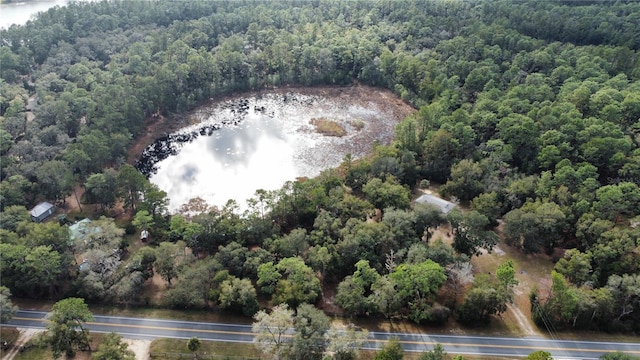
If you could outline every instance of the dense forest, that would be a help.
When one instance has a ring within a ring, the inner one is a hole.
[[[470,287],[461,285],[471,257],[501,241],[529,253],[566,249],[551,274],[550,291],[531,291],[534,319],[541,327],[640,332],[640,63],[640,4],[633,1],[348,1],[223,1],[100,1],[53,8],[25,24],[0,31],[0,208],[0,278],[15,296],[42,298],[78,296],[95,303],[144,304],[140,289],[155,271],[170,284],[162,303],[174,308],[212,308],[252,315],[264,305],[319,303],[326,287],[337,288],[334,300],[346,316],[403,317],[419,323],[444,323],[453,317],[463,324],[480,324],[505,311],[515,284],[513,263],[505,261],[496,273],[477,275]],[[217,209],[194,200],[179,214],[167,214],[167,195],[126,162],[128,147],[140,136],[148,120],[160,117],[173,121],[209,99],[228,94],[287,85],[348,85],[356,83],[388,88],[419,110],[399,124],[393,145],[379,146],[365,159],[346,158],[338,169],[328,169],[316,178],[290,182],[277,191],[257,191],[248,210],[240,213],[234,200]],[[42,200],[60,203],[84,187],[83,202],[97,205],[105,215],[121,201],[133,219],[125,225],[105,216],[92,222],[84,238],[69,240],[69,228],[56,222],[32,223],[27,210]],[[464,207],[445,215],[435,206],[410,203],[413,188],[430,183],[439,185],[439,193]],[[144,228],[151,232],[151,244],[131,253],[125,236]],[[442,224],[450,224],[454,239],[452,247],[431,234]],[[77,258],[87,260],[89,267],[77,267]]]

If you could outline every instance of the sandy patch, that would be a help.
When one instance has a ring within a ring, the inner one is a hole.
[[[507,304],[507,313],[512,316],[514,321],[517,323],[519,328],[523,335],[528,336],[533,336],[540,335],[538,331],[532,326],[532,322],[530,318],[528,318],[524,315],[520,309],[512,304]]]
[[[129,349],[133,351],[137,360],[149,360],[149,353],[151,342],[150,340],[144,340],[122,339],[127,344]]]

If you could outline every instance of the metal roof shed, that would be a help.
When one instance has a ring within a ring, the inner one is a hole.
[[[30,212],[31,216],[31,220],[35,222],[41,222],[51,215],[55,212],[55,206],[50,203],[46,202],[42,202],[35,206]]]
[[[457,206],[454,203],[450,202],[436,196],[428,194],[424,194],[415,200],[415,201],[419,203],[428,203],[439,207],[441,211],[445,214],[447,214]]]

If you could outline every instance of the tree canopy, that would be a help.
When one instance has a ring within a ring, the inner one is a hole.
[[[50,345],[55,358],[59,358],[64,354],[72,357],[76,349],[90,349],[89,331],[84,324],[95,319],[83,299],[77,298],[68,298],[58,301],[53,305],[52,312],[47,325],[47,341]]]
[[[142,303],[139,290],[156,269],[171,285],[163,301],[174,307],[214,307],[252,313],[256,288],[274,305],[285,302],[294,307],[321,299],[324,285],[337,287],[336,303],[349,315],[404,316],[421,323],[453,311],[460,317],[480,322],[502,311],[509,295],[502,277],[510,279],[511,269],[504,269],[499,276],[479,276],[466,294],[444,295],[455,284],[453,264],[493,248],[500,239],[494,228],[500,223],[506,243],[528,253],[567,250],[551,275],[552,289],[532,296],[534,314],[548,314],[554,326],[638,332],[640,324],[636,290],[640,259],[640,66],[638,61],[640,5],[636,2],[498,1],[441,2],[425,1],[240,1],[159,1],[152,7],[137,1],[74,2],[47,10],[25,24],[0,30],[0,254],[0,278],[13,295],[40,298],[67,294],[123,304]],[[181,215],[168,214],[166,194],[135,167],[128,150],[156,121],[171,129],[183,123],[182,116],[207,101],[242,92],[288,86],[361,85],[384,87],[417,109],[397,126],[395,140],[359,160],[347,155],[339,169],[327,170],[316,178],[293,180],[276,190],[258,190],[243,213],[233,201],[218,209],[194,199]],[[112,214],[120,202],[135,221],[126,230],[149,229],[152,241],[136,254],[126,254],[126,244],[105,250],[121,237],[105,224],[105,231],[113,235],[94,246],[69,242],[65,226],[29,222],[28,209],[45,200],[61,204],[81,186],[86,190],[83,201],[95,203],[100,214]],[[453,229],[454,250],[430,237],[445,220],[441,211],[410,203],[412,191],[421,182],[460,206],[445,217]],[[434,282],[424,285],[412,275],[423,267],[447,269],[428,271]],[[191,249],[189,256],[174,251],[178,240]],[[73,259],[79,255],[90,264],[81,272]],[[242,303],[229,300],[240,295]]]

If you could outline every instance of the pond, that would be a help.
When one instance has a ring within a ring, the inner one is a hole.
[[[12,25],[20,25],[24,24],[39,12],[43,12],[54,6],[65,6],[72,0],[33,0],[31,1],[16,1],[8,3],[0,1],[0,29],[4,28],[4,29],[8,28]]]
[[[187,120],[191,125],[158,140],[145,149],[137,167],[155,184],[167,193],[170,199],[169,212],[175,212],[183,204],[196,197],[203,199],[210,205],[221,207],[230,199],[236,200],[242,210],[246,208],[246,200],[252,197],[257,189],[278,190],[284,183],[302,177],[315,177],[324,169],[338,166],[348,153],[357,158],[369,153],[376,142],[387,144],[392,141],[396,124],[414,110],[388,91],[362,86],[342,88],[290,89],[248,94],[203,106],[189,115]],[[320,122],[345,132],[342,136],[323,135],[316,126]]]

